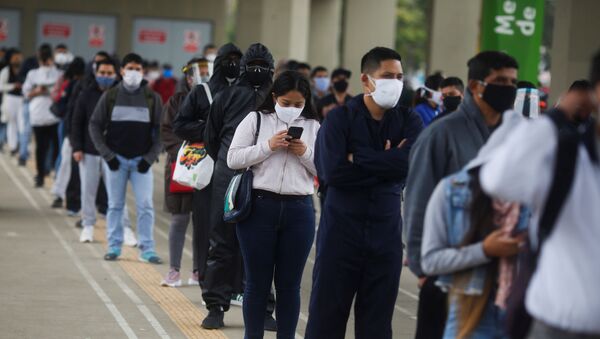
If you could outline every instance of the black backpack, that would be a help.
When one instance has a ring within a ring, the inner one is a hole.
[[[525,305],[525,299],[527,288],[536,269],[541,248],[544,242],[551,234],[557,219],[569,193],[574,180],[578,155],[578,149],[581,144],[585,146],[592,160],[598,164],[598,157],[595,146],[593,122],[583,127],[578,127],[568,121],[561,111],[555,110],[547,114],[559,131],[558,138],[557,156],[554,166],[554,173],[549,193],[539,224],[537,249],[533,249],[529,242],[525,247],[525,251],[519,255],[517,275],[507,302],[506,330],[511,339],[522,339],[527,337],[532,323],[532,317],[527,311]]]

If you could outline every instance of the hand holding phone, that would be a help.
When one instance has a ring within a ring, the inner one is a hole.
[[[290,140],[299,139],[301,138],[303,132],[303,128],[301,127],[300,127],[293,126],[289,128],[287,134]]]

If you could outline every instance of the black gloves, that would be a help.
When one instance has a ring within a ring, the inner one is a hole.
[[[139,174],[140,173],[144,173],[148,172],[149,168],[150,168],[151,164],[150,164],[146,161],[143,159],[141,159],[137,166]]]
[[[110,170],[113,171],[117,171],[119,168],[120,164],[119,160],[115,157],[114,157],[106,163],[108,164]]]

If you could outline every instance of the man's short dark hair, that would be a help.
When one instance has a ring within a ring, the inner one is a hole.
[[[311,69],[311,68],[310,64],[309,64],[305,62],[302,62],[297,65],[296,70],[305,69],[307,69],[309,72]]]
[[[569,88],[569,92],[572,91],[593,91],[594,87],[590,81],[584,79],[580,79],[573,82]]]
[[[464,85],[463,81],[460,78],[456,77],[448,77],[441,81],[440,88],[443,88],[453,86],[458,89],[461,93],[464,93]]]
[[[600,85],[600,51],[598,51],[593,58],[590,73],[590,81],[593,87]]]
[[[331,79],[333,79],[339,76],[343,76],[349,79],[350,78],[351,78],[352,73],[350,70],[343,68],[340,67],[333,70],[333,71],[331,74]]]
[[[444,79],[440,71],[437,72],[427,77],[425,81],[425,86],[430,89],[433,90],[437,91],[441,88],[441,84]]]
[[[361,72],[366,74],[371,73],[375,71],[379,68],[381,62],[387,60],[396,60],[401,61],[401,57],[399,53],[392,49],[384,47],[375,47],[368,52],[362,57],[361,62]]]
[[[68,49],[66,45],[67,44],[61,43],[60,43],[56,45],[55,48],[56,49]]]
[[[497,51],[484,51],[469,60],[467,64],[468,68],[468,80],[479,80],[483,81],[493,70],[499,70],[505,68],[512,68],[517,69],[519,68],[518,63],[513,57],[503,52]]]
[[[96,63],[96,70],[97,70],[103,65],[108,65],[113,66],[116,72],[117,70],[117,66],[114,61],[110,58],[108,58],[103,60],[102,60]]]
[[[215,44],[209,43],[204,46],[203,50],[204,54],[208,49],[215,49],[217,48]]]
[[[99,52],[95,53],[95,56],[100,56],[104,58],[105,59],[109,59],[111,58],[109,54],[105,51],[97,51]]]
[[[39,59],[43,62],[45,62],[51,59],[52,59],[53,55],[52,49],[50,45],[48,44],[43,44],[39,47],[38,51],[38,55]]]
[[[138,64],[143,65],[143,60],[141,56],[135,53],[129,53],[123,58],[121,66],[124,67],[129,63],[134,63]]]
[[[322,66],[316,66],[316,67],[312,69],[311,74],[311,78],[316,76],[315,75],[319,72],[324,72],[322,71],[328,72],[327,68],[326,68]]]

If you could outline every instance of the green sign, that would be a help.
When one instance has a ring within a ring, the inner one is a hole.
[[[481,27],[481,50],[498,50],[503,51],[516,58],[519,64],[519,79],[537,83],[538,69],[540,58],[540,49],[542,37],[544,13],[544,0],[482,0],[483,4]]]

